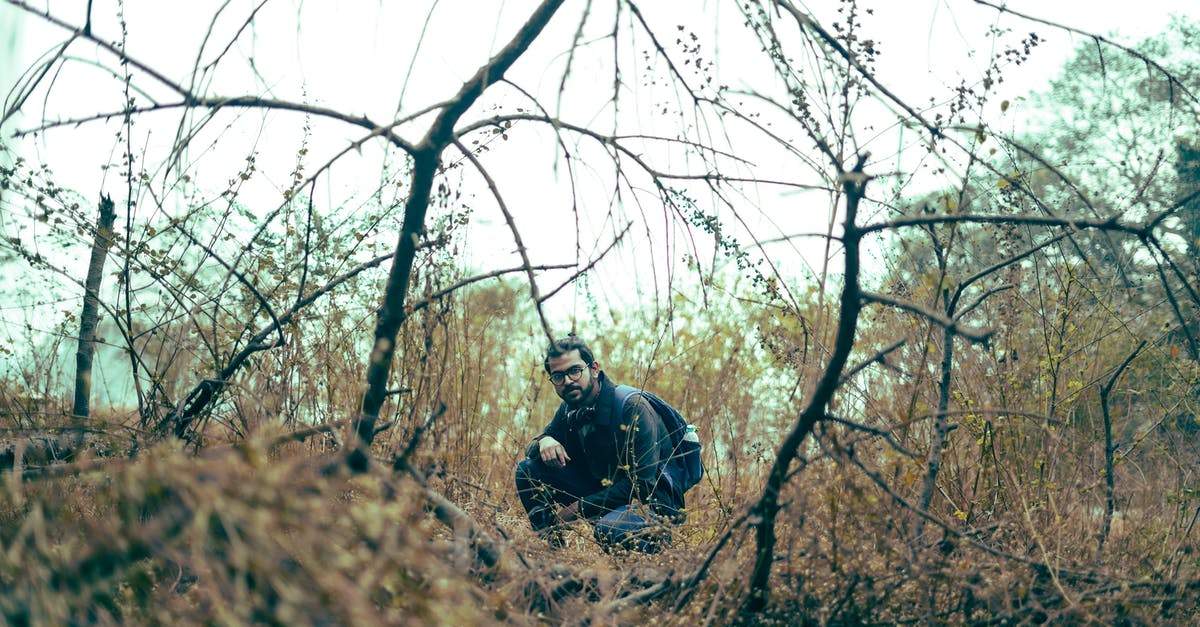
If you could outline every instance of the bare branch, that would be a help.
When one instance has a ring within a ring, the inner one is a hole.
[[[501,79],[512,64],[523,54],[542,31],[562,4],[563,0],[545,0],[531,15],[510,42],[475,73],[441,111],[413,153],[413,171],[395,256],[385,289],[375,331],[375,339],[366,375],[367,386],[354,430],[356,435],[347,459],[349,466],[356,471],[364,471],[370,458],[368,451],[374,436],[374,424],[384,400],[395,351],[395,340],[405,317],[405,303],[417,243],[423,230],[431,192],[444,149],[457,139],[454,126],[462,115],[474,104],[486,87]]]
[[[543,310],[535,275],[519,230],[494,180],[480,162],[476,156],[456,139],[453,143],[475,167],[477,171],[484,179],[506,221],[526,271],[530,292],[531,299],[534,303],[536,310],[548,343],[553,343],[554,335]]]
[[[632,222],[626,225],[624,229],[615,237],[611,243],[584,267],[580,268],[557,287],[540,298],[542,302],[552,297],[562,289],[569,285],[581,276],[591,270],[600,261],[607,256],[624,237],[629,231],[632,226]]]
[[[874,354],[857,365],[847,369],[838,383],[839,386],[843,385],[863,370],[875,363],[886,364],[886,359],[887,355],[893,352],[906,344],[907,340],[902,339],[878,351]]]
[[[1007,215],[947,214],[939,215],[908,216],[862,227],[862,232],[866,234],[907,227],[919,227],[940,224],[965,223],[994,224],[1011,224],[1069,228],[1075,230],[1097,229],[1117,231],[1139,236],[1145,228],[1126,224],[1119,222],[1119,215],[1101,219],[1075,219],[1046,216],[1018,215]]]
[[[1162,74],[1168,81],[1173,89],[1177,88],[1190,97],[1193,101],[1200,102],[1200,98],[1194,94],[1167,69],[1149,57],[1134,49],[1097,34],[1064,25],[1053,21],[1038,17],[1012,9],[1005,5],[998,5],[988,0],[972,0],[976,3],[994,9],[998,12],[1010,14],[1032,22],[1039,23],[1074,34],[1080,35],[1095,41],[1098,47],[1102,43],[1117,49],[1136,58]]]
[[[799,416],[797,423],[782,444],[761,497],[753,508],[754,515],[760,519],[756,523],[756,557],[749,581],[749,595],[745,604],[747,610],[756,612],[765,607],[768,600],[768,585],[774,556],[775,536],[775,523],[779,510],[779,494],[801,444],[808,436],[817,422],[827,414],[826,410],[836,391],[847,361],[854,345],[863,300],[859,283],[860,264],[859,249],[861,238],[856,226],[859,204],[865,195],[865,184],[870,179],[862,174],[868,155],[860,155],[853,169],[839,176],[847,199],[844,223],[844,252],[845,268],[836,336],[832,355],[806,406]]]
[[[893,436],[895,429],[880,429],[868,426],[861,423],[841,418],[834,415],[826,415],[822,422],[828,422],[842,425],[853,431],[861,432],[882,439],[895,450],[905,456],[911,458],[917,458],[918,455],[901,445]]]
[[[116,214],[113,203],[110,197],[102,195],[99,204],[99,211],[85,284],[85,291],[81,313],[76,365],[74,396],[72,415],[78,418],[90,416],[90,406],[92,366],[99,309],[99,292],[108,251],[111,245]]]
[[[938,313],[915,303],[886,295],[864,291],[861,296],[864,301],[887,305],[921,316],[950,331],[971,341],[980,343],[987,342],[995,331],[964,327]]]
[[[1016,286],[1010,284],[998,286],[985,291],[969,304],[963,307],[955,316],[955,321],[961,320],[965,316],[981,305],[989,298],[994,295],[1011,289],[1015,289]]]
[[[698,588],[699,584],[703,582],[717,557],[736,531],[749,520],[752,511],[748,510],[732,523],[719,540],[714,544],[705,560],[690,577],[681,583],[681,593],[674,606],[674,610],[677,614],[690,600]]]
[[[1114,454],[1116,447],[1113,442],[1112,419],[1109,403],[1109,399],[1112,388],[1125,370],[1147,344],[1144,339],[1122,362],[1107,382],[1100,387],[1100,399],[1104,422],[1105,440],[1105,477],[1106,489],[1104,525],[1099,540],[1099,546],[1098,551],[1102,552],[1111,530],[1112,519],[1115,508],[1115,497]]]
[[[436,106],[385,126],[381,126],[365,116],[351,116],[334,109],[256,96],[244,96],[217,98],[200,96],[167,77],[144,62],[129,55],[120,47],[70,23],[20,0],[9,0],[11,4],[50,23],[73,33],[73,38],[82,38],[113,55],[123,62],[143,73],[183,97],[182,101],[174,103],[158,103],[145,107],[128,107],[120,111],[49,123],[27,130],[14,133],[18,137],[62,126],[71,126],[121,115],[130,115],[175,108],[247,108],[280,110],[300,112],[344,122],[371,130],[371,136],[383,136],[393,145],[410,153],[415,152],[416,148],[390,131],[393,127],[441,105]]]

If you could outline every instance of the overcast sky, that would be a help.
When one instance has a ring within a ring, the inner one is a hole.
[[[441,0],[431,13],[429,1],[379,2],[268,1],[251,28],[238,39],[218,72],[204,76],[207,95],[263,94],[366,115],[379,122],[429,106],[451,95],[484,59],[504,44],[536,3],[529,0]],[[1013,98],[1046,84],[1082,37],[997,12],[971,0],[884,0],[862,4],[875,12],[862,16],[867,34],[880,42],[878,73],[889,89],[919,105],[932,93],[943,94],[961,81],[976,81],[995,48],[1037,30],[1042,39],[1027,65],[1007,71],[1002,96]],[[581,164],[575,189],[565,186],[552,135],[523,128],[482,158],[500,183],[536,264],[573,262],[576,227],[571,192],[578,193],[591,220],[578,231],[585,258],[603,246],[622,220],[653,215],[653,209],[630,201],[653,201],[653,193],[620,199],[626,205],[613,213],[612,176]],[[294,114],[244,112],[220,119],[224,127],[207,129],[188,157],[208,185],[220,185],[243,167],[246,154],[257,153],[259,171],[241,198],[251,207],[274,208],[291,177],[304,119]],[[206,62],[242,26],[250,1],[229,2],[228,19],[211,20],[218,1],[126,0],[129,53],[179,81],[186,80],[207,34]],[[731,1],[644,2],[639,6],[670,42],[679,24],[696,33],[720,83],[754,89],[765,71],[739,25]],[[52,130],[16,146],[26,157],[50,164],[60,183],[92,199],[98,189],[122,196],[120,176],[99,166],[119,161],[118,120]],[[1010,9],[1131,43],[1163,28],[1178,2],[1166,0],[1008,0]],[[77,43],[69,51],[81,60],[55,75],[50,98],[43,91],[27,102],[26,109],[46,108],[45,119],[59,119],[121,109],[122,87],[92,62],[112,59],[89,44]],[[663,290],[663,275],[690,243],[678,227],[665,227],[648,218],[648,225],[599,276],[620,284],[633,278]],[[0,19],[0,92],[8,94],[19,73],[67,39],[66,31],[4,6]],[[545,103],[554,102],[578,3],[567,4],[545,35],[509,75]],[[600,54],[578,56],[564,109],[575,122],[591,123],[611,115],[611,69]],[[474,245],[462,257],[476,266],[515,266],[514,244],[475,178]],[[380,149],[372,144],[351,155],[327,177],[317,200],[342,208],[355,192],[380,187]],[[796,196],[753,198],[759,209],[743,216],[750,229],[776,229],[779,235],[821,230],[828,218],[819,209],[810,215],[795,212]],[[175,112],[143,117],[134,128],[148,168],[164,165],[181,119]],[[317,123],[310,139],[309,171],[362,134],[341,124]],[[93,29],[106,40],[121,36],[115,1],[94,0]],[[646,85],[626,96],[624,116],[644,116],[668,96]],[[802,2],[826,26],[842,19],[833,0]],[[88,0],[42,2],[80,25]],[[579,300],[568,290],[552,304],[563,318],[580,315]],[[6,143],[15,129],[33,127],[44,114],[28,114],[3,128]],[[895,151],[896,141],[880,134],[871,150],[883,158]],[[143,79],[148,94],[136,97],[171,99],[170,93]],[[487,100],[474,117],[487,117],[505,100]],[[601,36],[610,25],[598,19],[583,40]],[[416,124],[400,129],[407,139],[417,140],[424,126]],[[997,41],[987,38],[992,27],[1013,32]],[[508,89],[508,103],[521,101]],[[597,14],[610,3],[594,3]],[[804,260],[819,265],[805,250]]]

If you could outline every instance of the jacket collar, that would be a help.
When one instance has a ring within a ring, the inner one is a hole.
[[[598,376],[601,386],[594,406],[596,415],[593,423],[612,427],[613,422],[613,412],[616,401],[616,386],[607,376],[602,370]]]

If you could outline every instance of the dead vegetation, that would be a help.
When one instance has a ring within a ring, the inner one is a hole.
[[[4,288],[27,322],[0,342],[7,367],[0,385],[0,611],[6,624],[794,625],[913,624],[1188,624],[1200,621],[1200,454],[1197,397],[1200,390],[1200,150],[1180,138],[1198,127],[1195,65],[1158,63],[1200,48],[1200,29],[1177,21],[1167,44],[1133,48],[1093,34],[1035,117],[1089,121],[1088,146],[1068,123],[1017,137],[1009,100],[991,102],[992,87],[1036,53],[1040,35],[995,28],[966,52],[986,61],[975,80],[904,101],[877,70],[869,0],[844,1],[832,22],[783,0],[739,3],[703,17],[738,33],[717,43],[634,0],[593,6],[542,0],[502,28],[450,92],[347,113],[286,85],[224,93],[225,77],[261,71],[235,55],[274,20],[297,19],[295,47],[324,25],[290,4],[216,10],[211,20],[241,24],[200,44],[189,75],[159,70],[157,49],[128,50],[125,3],[74,13],[8,1],[64,38],[14,86],[2,123],[29,115],[13,140],[94,149],[60,133],[113,124],[101,157],[124,188],[115,224],[40,160],[19,156],[0,167],[7,237],[0,238],[0,270],[15,269],[26,280]],[[558,403],[539,368],[548,337],[569,327],[591,335],[608,375],[662,395],[701,429],[707,478],[687,495],[689,516],[662,555],[601,551],[582,522],[556,552],[531,534],[511,483],[516,457]],[[549,219],[546,205],[514,218],[529,181],[499,179],[504,166],[532,153],[563,155],[545,168],[571,189],[549,203],[575,224],[554,236],[576,247],[567,263],[536,265],[517,224]],[[100,72],[124,98],[78,111],[55,108],[75,66]],[[465,253],[480,245],[476,208],[511,234],[512,264],[472,268]],[[742,90],[714,81],[718,49],[762,63]],[[632,116],[597,115],[627,96],[674,92],[677,101]],[[179,112],[175,146],[148,141],[152,120]],[[84,247],[94,250],[88,281],[58,264]],[[1086,34],[997,7],[995,15],[1059,33]],[[815,265],[793,241],[814,236],[825,249]],[[431,36],[411,60],[449,56]],[[296,139],[268,161],[266,136]],[[67,281],[80,288],[60,303],[44,300]],[[646,286],[605,279],[646,271]],[[574,308],[552,324],[550,298]],[[884,121],[859,117],[866,109],[890,112]],[[61,364],[72,349],[80,358],[73,373]],[[1120,119],[1106,107],[1124,93]],[[427,19],[453,12],[433,2]],[[339,192],[347,178],[366,187]]]
[[[712,483],[692,491],[693,515],[676,533],[670,551],[654,556],[598,548],[584,523],[568,534],[566,548],[554,552],[530,532],[518,502],[498,468],[491,483],[481,486],[449,476],[422,483],[379,462],[364,474],[352,474],[302,443],[279,444],[279,435],[265,434],[234,446],[213,447],[197,457],[168,442],[143,451],[133,460],[79,461],[54,477],[25,480],[4,473],[0,608],[8,624],[128,623],[411,624],[802,624],[923,623],[1019,624],[1050,621],[1117,624],[1188,623],[1198,615],[1200,568],[1192,520],[1182,529],[1159,515],[1123,515],[1102,553],[1096,549],[1102,518],[1052,503],[995,513],[983,524],[946,526],[931,517],[937,531],[913,542],[914,512],[904,497],[860,471],[862,447],[808,460],[803,479],[785,490],[779,522],[771,604],[756,615],[742,613],[755,549],[747,522],[715,508]]]

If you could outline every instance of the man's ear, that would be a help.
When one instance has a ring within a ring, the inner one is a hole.
[[[601,364],[597,361],[593,361],[591,365],[590,364],[590,369],[593,375],[597,374],[601,368]]]

